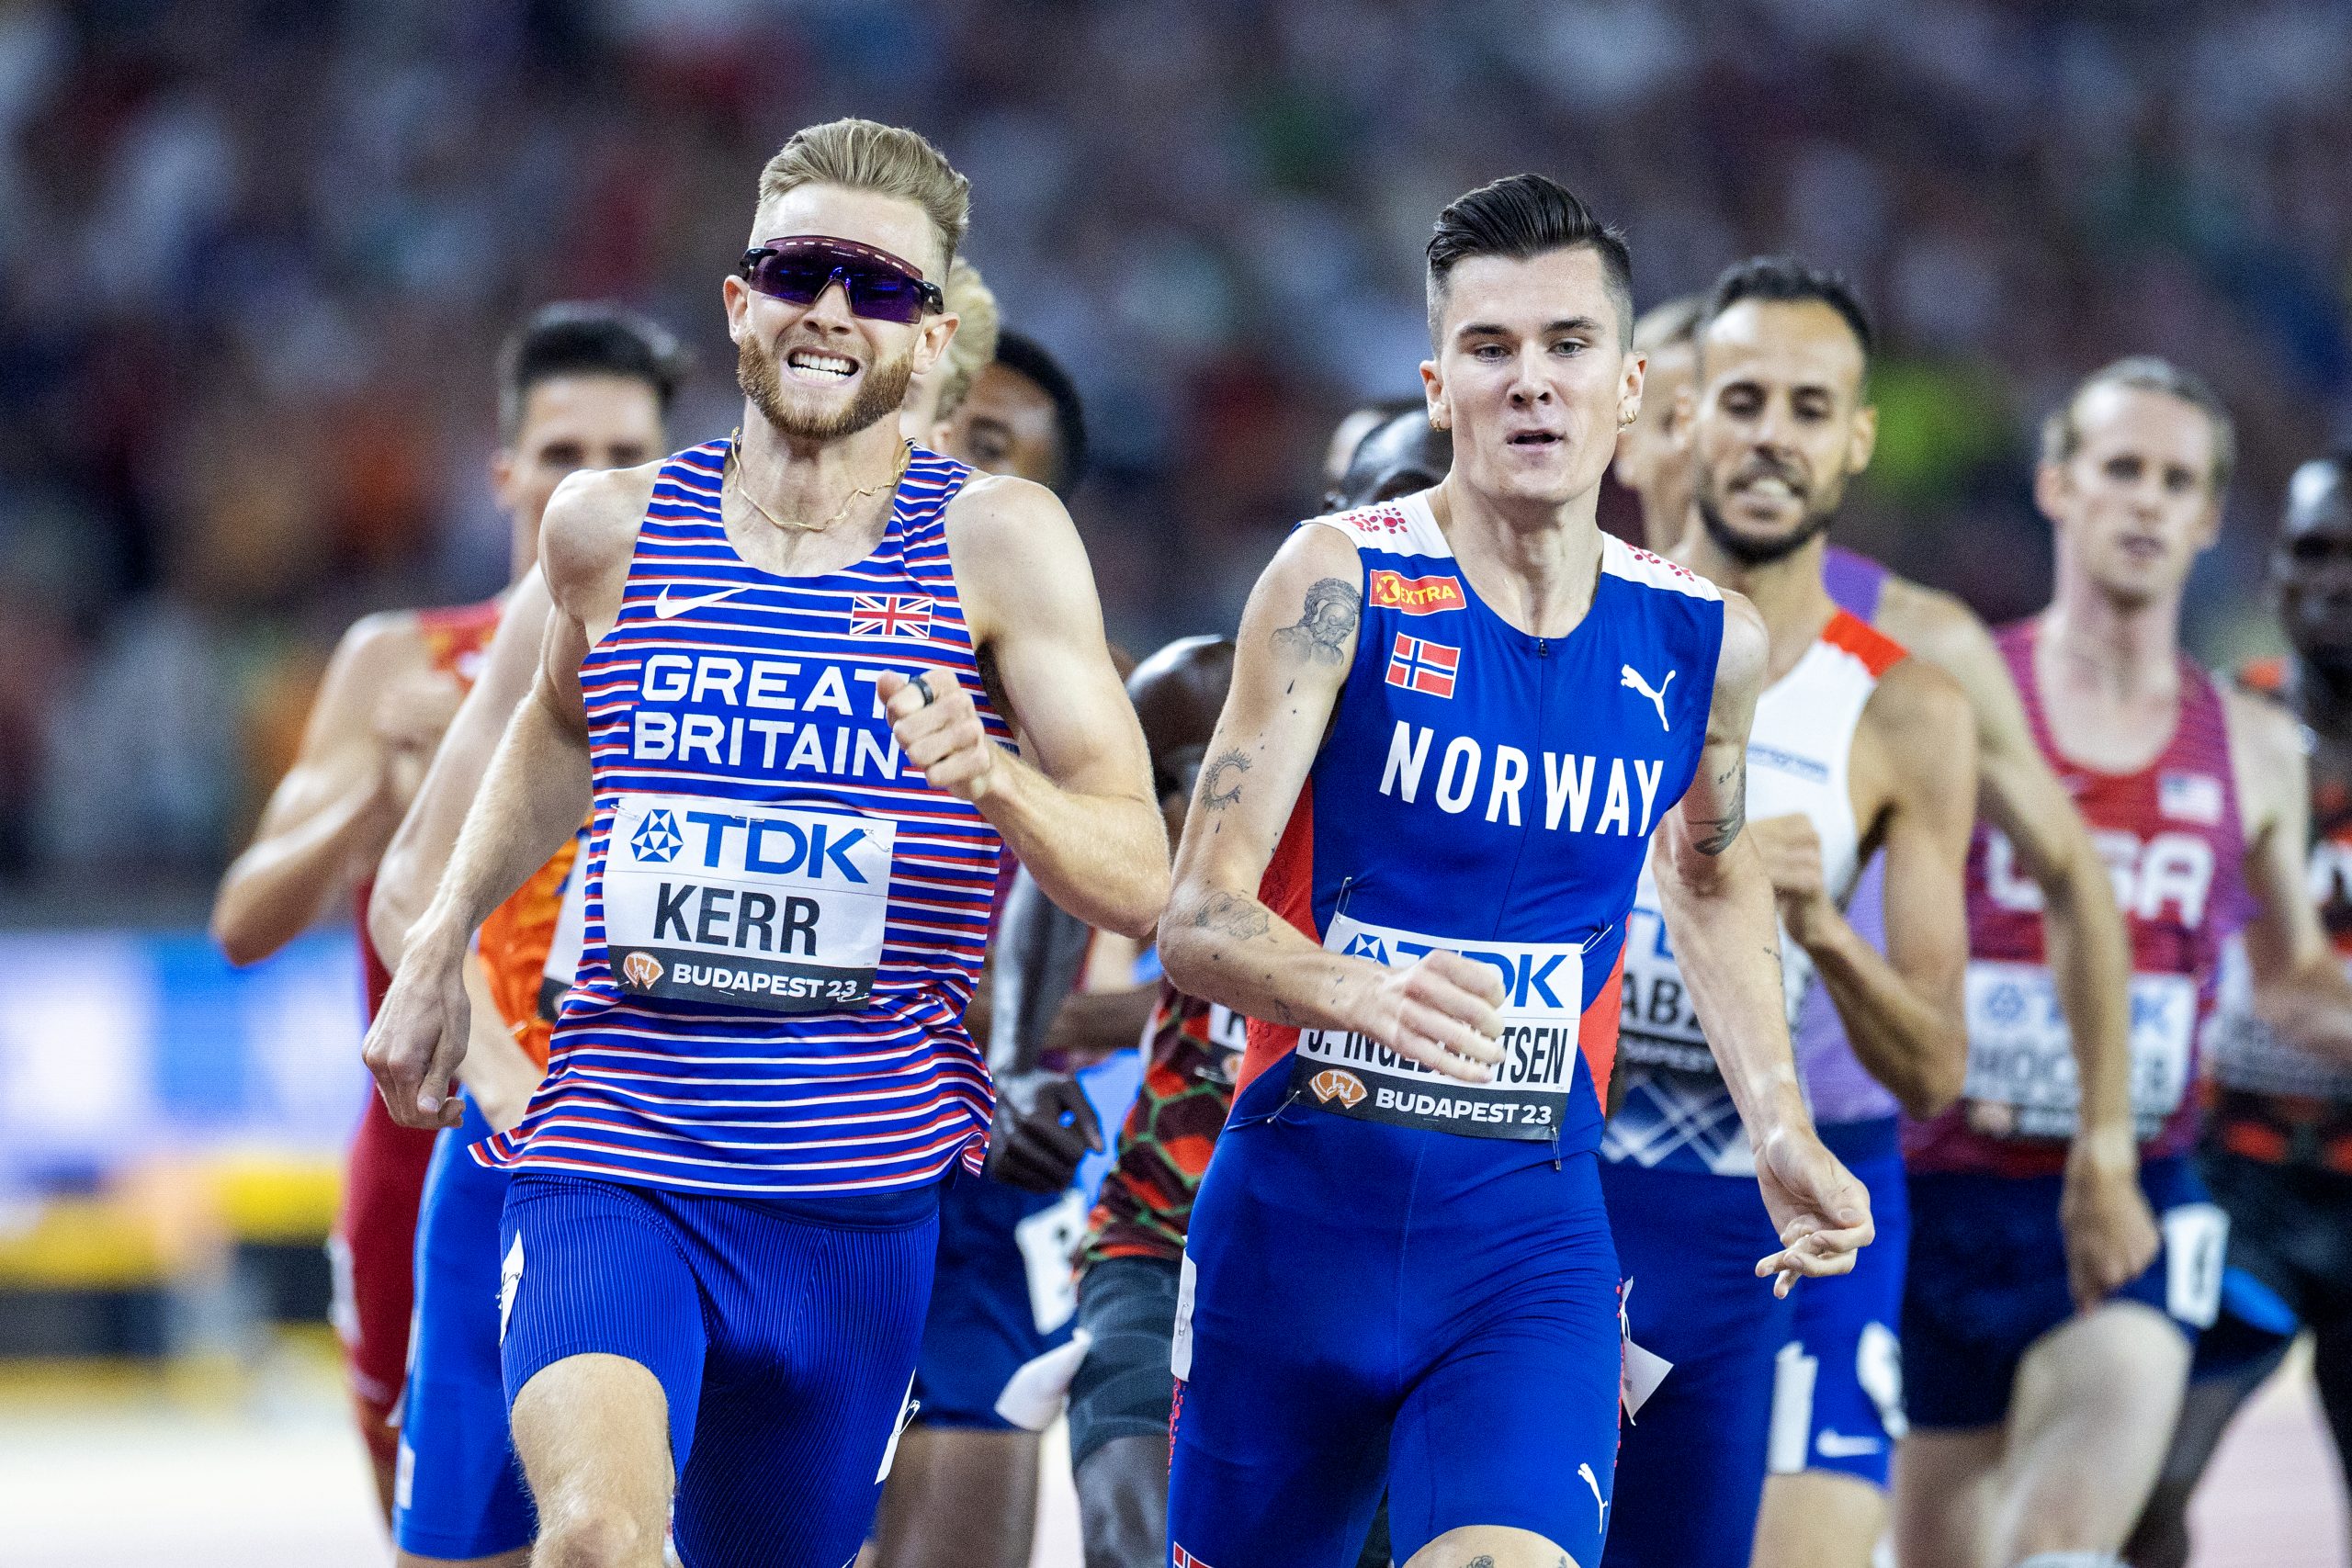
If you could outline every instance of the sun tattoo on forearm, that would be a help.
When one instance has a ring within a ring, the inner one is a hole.
[[[1248,758],[1238,749],[1219,755],[1203,773],[1200,786],[1203,804],[1211,811],[1220,811],[1237,803],[1241,796],[1242,785],[1238,775],[1249,771],[1251,765]]]
[[[1272,637],[1277,649],[1300,655],[1313,663],[1343,664],[1347,658],[1346,640],[1354,634],[1360,615],[1361,595],[1354,584],[1338,578],[1325,578],[1312,584],[1306,592],[1300,619],[1295,624],[1276,629]]]

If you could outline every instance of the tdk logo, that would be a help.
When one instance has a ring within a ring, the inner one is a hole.
[[[1390,961],[1386,946],[1378,937],[1368,932],[1363,932],[1355,936],[1345,950],[1345,955],[1366,958],[1384,966],[1388,965]]]
[[[649,813],[630,841],[635,857],[639,861],[659,863],[669,863],[684,845],[671,810],[656,808]]]

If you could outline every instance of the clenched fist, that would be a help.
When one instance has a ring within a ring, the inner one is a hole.
[[[1430,952],[1407,968],[1383,968],[1363,961],[1370,973],[1359,1007],[1357,1031],[1404,1057],[1447,1077],[1475,1084],[1491,1083],[1502,1057],[1500,1006],[1505,998],[1501,979],[1492,966],[1443,950]]]
[[[971,698],[953,671],[928,667],[909,677],[891,671],[881,673],[876,685],[901,753],[932,787],[976,804],[988,795],[1006,760],[1003,750],[987,733]]]

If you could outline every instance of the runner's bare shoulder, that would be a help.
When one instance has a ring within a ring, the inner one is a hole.
[[[647,513],[662,463],[655,462],[627,469],[582,469],[563,479],[549,501],[540,530],[540,559],[548,590],[557,604],[583,623],[610,623],[617,611],[639,530]]]

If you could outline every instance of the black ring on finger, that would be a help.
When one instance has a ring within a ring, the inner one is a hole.
[[[927,682],[927,671],[922,671],[912,677],[910,684],[921,693],[925,706],[931,705],[936,699]]]

